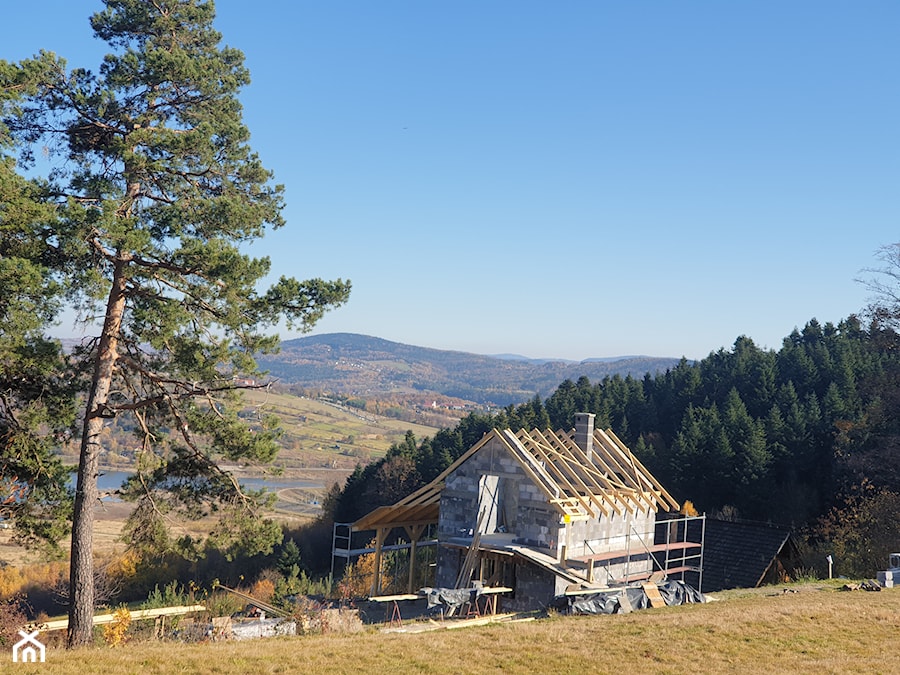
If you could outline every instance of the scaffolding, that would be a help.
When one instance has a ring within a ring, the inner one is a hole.
[[[570,560],[586,565],[588,581],[595,581],[598,565],[603,572],[605,578],[600,582],[608,585],[619,585],[640,582],[660,573],[667,578],[678,575],[682,582],[686,573],[697,573],[702,586],[703,553],[706,515],[657,520],[653,532],[639,532],[633,528],[626,534],[620,534],[613,537],[584,540],[584,549],[588,554]]]

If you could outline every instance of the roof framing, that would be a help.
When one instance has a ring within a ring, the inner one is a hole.
[[[518,461],[526,475],[543,491],[549,501],[562,515],[574,520],[592,518],[603,515],[645,512],[649,510],[678,510],[680,506],[611,430],[594,430],[591,456],[574,441],[574,431],[513,431],[491,430],[431,482],[393,505],[379,507],[354,523],[354,531],[413,526],[438,522],[440,495],[446,478],[462,464],[491,441],[496,440]]]

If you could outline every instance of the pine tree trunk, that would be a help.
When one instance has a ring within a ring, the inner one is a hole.
[[[121,256],[116,256],[113,281],[108,300],[103,330],[99,343],[90,393],[84,422],[74,504],[70,567],[69,616],[67,646],[71,647],[91,644],[93,639],[94,586],[93,541],[94,511],[99,498],[98,481],[101,446],[100,437],[103,427],[107,400],[113,378],[118,351],[118,340],[125,304],[125,267],[128,261]]]

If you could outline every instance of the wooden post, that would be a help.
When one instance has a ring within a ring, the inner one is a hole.
[[[381,578],[382,550],[384,541],[388,532],[387,528],[377,528],[376,533],[375,559],[374,563],[373,580],[371,595],[380,595],[381,591]]]
[[[407,590],[408,593],[413,593],[415,565],[417,546],[418,541],[421,537],[425,527],[424,525],[411,525],[404,528],[410,538],[411,543],[409,551],[409,570]]]

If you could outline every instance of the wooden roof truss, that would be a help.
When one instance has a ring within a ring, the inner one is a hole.
[[[595,430],[591,457],[574,441],[574,432],[525,430],[514,433],[508,429],[489,432],[430,483],[391,506],[379,507],[355,523],[353,529],[358,531],[390,527],[408,527],[437,521],[440,497],[447,476],[490,441],[496,439],[516,458],[527,476],[545,495],[549,503],[571,520],[580,520],[615,514],[622,515],[655,510],[679,510],[679,505],[611,430]]]

